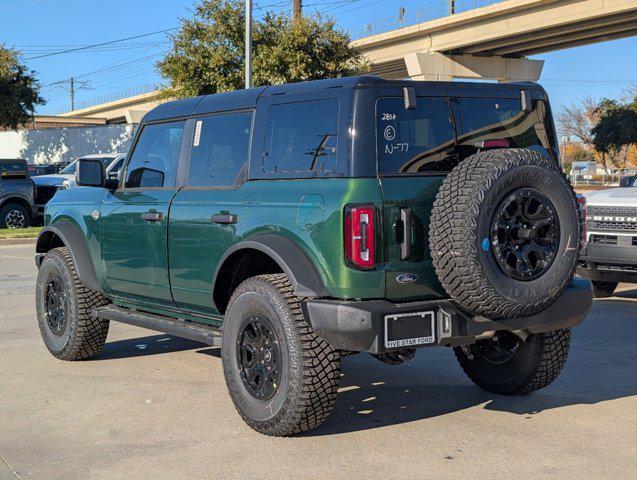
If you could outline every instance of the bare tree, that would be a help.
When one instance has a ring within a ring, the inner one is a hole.
[[[558,129],[561,135],[567,137],[572,141],[579,141],[587,147],[593,147],[593,136],[591,131],[598,121],[598,116],[596,112],[598,106],[592,97],[587,97],[569,106],[563,106],[557,116]]]

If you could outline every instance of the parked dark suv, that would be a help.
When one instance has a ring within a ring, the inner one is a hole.
[[[561,169],[547,94],[536,84],[436,83],[386,80],[369,76],[266,87],[188,99],[160,105],[145,116],[118,182],[107,179],[100,161],[79,160],[76,181],[82,187],[59,192],[46,208],[46,225],[37,242],[37,312],[43,339],[54,356],[70,361],[96,356],[105,341],[110,320],[125,322],[221,346],[223,367],[229,392],[240,415],[254,430],[271,435],[287,435],[315,428],[325,420],[337,398],[341,356],[364,351],[389,364],[405,363],[419,347],[450,346],[470,379],[487,391],[508,395],[529,393],[550,384],[562,370],[569,348],[571,327],[583,321],[592,303],[590,281],[573,279],[582,228],[575,195]]]
[[[31,219],[34,214],[34,186],[28,172],[27,161],[18,159],[0,159],[0,228],[24,228],[29,227],[31,223]]]

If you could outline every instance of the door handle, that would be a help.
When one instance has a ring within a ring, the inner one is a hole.
[[[211,216],[211,221],[212,223],[223,224],[233,224],[237,223],[238,219],[238,215],[234,214],[215,214]]]
[[[163,213],[159,212],[156,212],[150,211],[148,212],[142,213],[141,218],[146,221],[153,222],[158,222],[162,220],[163,218]]]
[[[412,240],[411,236],[412,228],[412,216],[410,208],[401,208],[400,212],[400,216],[403,229],[402,235],[401,250],[401,260],[407,260],[411,255],[411,250]]]

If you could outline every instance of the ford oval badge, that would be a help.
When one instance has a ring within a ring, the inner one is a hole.
[[[415,283],[418,279],[418,275],[410,273],[402,273],[397,276],[396,279],[397,282],[403,284],[410,284]]]

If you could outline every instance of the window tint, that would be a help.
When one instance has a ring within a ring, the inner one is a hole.
[[[418,97],[416,109],[405,109],[403,97],[400,98],[380,98],[377,103],[377,147],[380,173],[395,173],[449,170],[452,166],[447,154],[448,149],[454,145],[454,133],[450,119],[451,113],[447,99],[440,97]]]
[[[557,160],[556,143],[550,114],[544,101],[534,101],[533,111],[522,111],[520,98],[471,98],[417,97],[417,108],[405,110],[403,98],[380,98],[377,103],[377,144],[379,173],[399,173],[448,172],[464,159],[483,149],[508,147],[515,148],[541,148]]]
[[[265,172],[285,172],[332,171],[336,168],[337,154],[337,139],[339,108],[339,103],[337,99],[325,99],[323,100],[273,105],[269,110],[263,168]]]
[[[235,113],[215,115],[197,120],[195,126],[195,134],[192,145],[189,172],[189,186],[229,186],[239,183],[238,178],[241,171],[247,160],[252,119],[252,112]]]
[[[184,121],[145,125],[131,157],[127,169],[126,188],[146,187],[170,187],[174,186],[182,139]]]
[[[552,137],[553,133],[549,115],[543,101],[535,101],[533,110],[529,112],[521,110],[520,98],[505,99],[501,98],[457,98],[453,100],[458,132],[458,142],[460,146],[475,147],[491,140],[505,141],[507,145],[513,148],[524,148],[540,146],[551,152],[553,143]],[[465,147],[466,153],[470,154],[475,153]]]

